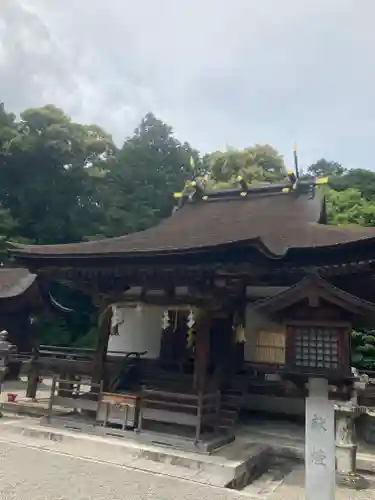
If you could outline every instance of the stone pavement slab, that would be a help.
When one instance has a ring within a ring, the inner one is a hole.
[[[90,435],[48,426],[38,425],[36,419],[26,418],[14,418],[0,422],[0,440],[32,446],[42,449],[119,465],[156,473],[162,473],[170,476],[188,479],[206,484],[224,487],[235,480],[239,483],[245,481],[251,467],[256,466],[259,456],[262,460],[268,448],[258,443],[249,443],[235,442],[218,451],[212,455],[205,455],[179,450],[170,449],[162,446],[148,445],[129,439],[123,439]]]
[[[294,465],[291,471],[285,470],[286,474],[281,480],[271,472],[253,483],[252,487],[241,492],[200,484],[191,480],[179,479],[155,472],[151,473],[112,464],[66,455],[57,451],[46,450],[19,443],[10,443],[2,440],[0,448],[0,500],[156,500],[242,500],[246,498],[261,500],[304,500],[303,481],[303,467]],[[372,484],[368,490],[355,491],[338,488],[336,492],[336,500],[375,500],[375,485],[371,477]],[[276,474],[281,472],[276,466]]]

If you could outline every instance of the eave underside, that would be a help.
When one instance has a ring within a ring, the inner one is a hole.
[[[235,264],[231,265],[213,264],[209,266],[180,266],[176,267],[152,266],[120,266],[94,267],[43,268],[39,271],[40,279],[48,281],[57,281],[95,297],[105,296],[120,300],[124,299],[124,295],[131,287],[139,287],[142,291],[143,296],[151,291],[162,290],[170,299],[174,297],[174,289],[180,287],[189,287],[190,297],[208,297],[212,294],[219,299],[240,300],[245,300],[244,290],[247,286],[270,287],[291,287],[313,272],[318,273],[326,280],[343,290],[370,301],[375,294],[375,263],[371,261],[365,262],[361,262],[316,268],[311,266],[303,268],[266,269],[247,264]]]

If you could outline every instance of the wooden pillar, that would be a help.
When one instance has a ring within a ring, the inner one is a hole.
[[[111,307],[108,302],[104,302],[101,306],[99,310],[98,329],[99,330],[98,335],[96,350],[93,366],[92,375],[92,384],[101,384],[104,376],[104,371],[106,358],[109,339],[111,326],[112,311]]]
[[[39,338],[37,328],[34,320],[34,322],[30,324],[30,332],[32,348],[32,359],[30,365],[28,377],[28,383],[26,391],[26,397],[32,399],[36,398],[39,376],[38,366],[39,350]]]
[[[206,388],[209,361],[210,347],[210,337],[211,315],[209,311],[203,310],[199,312],[196,324],[195,356],[194,375],[194,389],[203,393]]]

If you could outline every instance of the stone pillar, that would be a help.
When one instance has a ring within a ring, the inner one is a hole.
[[[349,411],[344,411],[336,410],[336,468],[338,475],[342,475],[355,474],[356,468],[356,454],[357,448],[355,436],[354,414]]]
[[[334,500],[335,490],[335,447],[334,424],[334,407],[333,402],[329,400],[329,396],[328,380],[317,378],[310,378],[308,385],[309,396],[306,398],[305,415],[305,496],[306,500]]]

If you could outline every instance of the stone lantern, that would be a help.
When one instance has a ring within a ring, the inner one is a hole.
[[[278,372],[283,379],[307,389],[305,404],[305,440],[306,500],[315,500],[318,490],[320,500],[332,500],[334,493],[336,479],[359,488],[362,483],[355,466],[356,450],[354,431],[354,421],[361,411],[356,402],[358,391],[363,390],[366,382],[351,370],[350,337],[353,323],[358,319],[372,321],[375,317],[375,305],[352,295],[336,287],[317,274],[311,274],[283,292],[254,304],[252,309],[261,310],[271,324],[278,324],[284,336],[283,342],[263,342],[262,336],[254,339],[255,353],[266,351],[267,356],[256,360],[256,367],[259,371],[263,365],[267,373]],[[346,402],[335,404],[331,397],[331,386],[338,387],[346,384],[351,391]]]
[[[354,378],[351,388],[350,397],[348,401],[335,403],[336,464],[336,472],[337,482],[346,486],[358,489],[363,488],[367,486],[367,481],[357,473],[356,463],[357,447],[355,424],[355,420],[362,414],[368,411],[367,407],[358,406],[358,397],[365,389],[369,381],[368,376],[359,374],[356,369],[352,369]]]
[[[8,333],[5,329],[0,332],[0,393],[1,391],[1,387],[8,368],[9,359],[11,354],[16,352],[16,347],[8,341]]]

